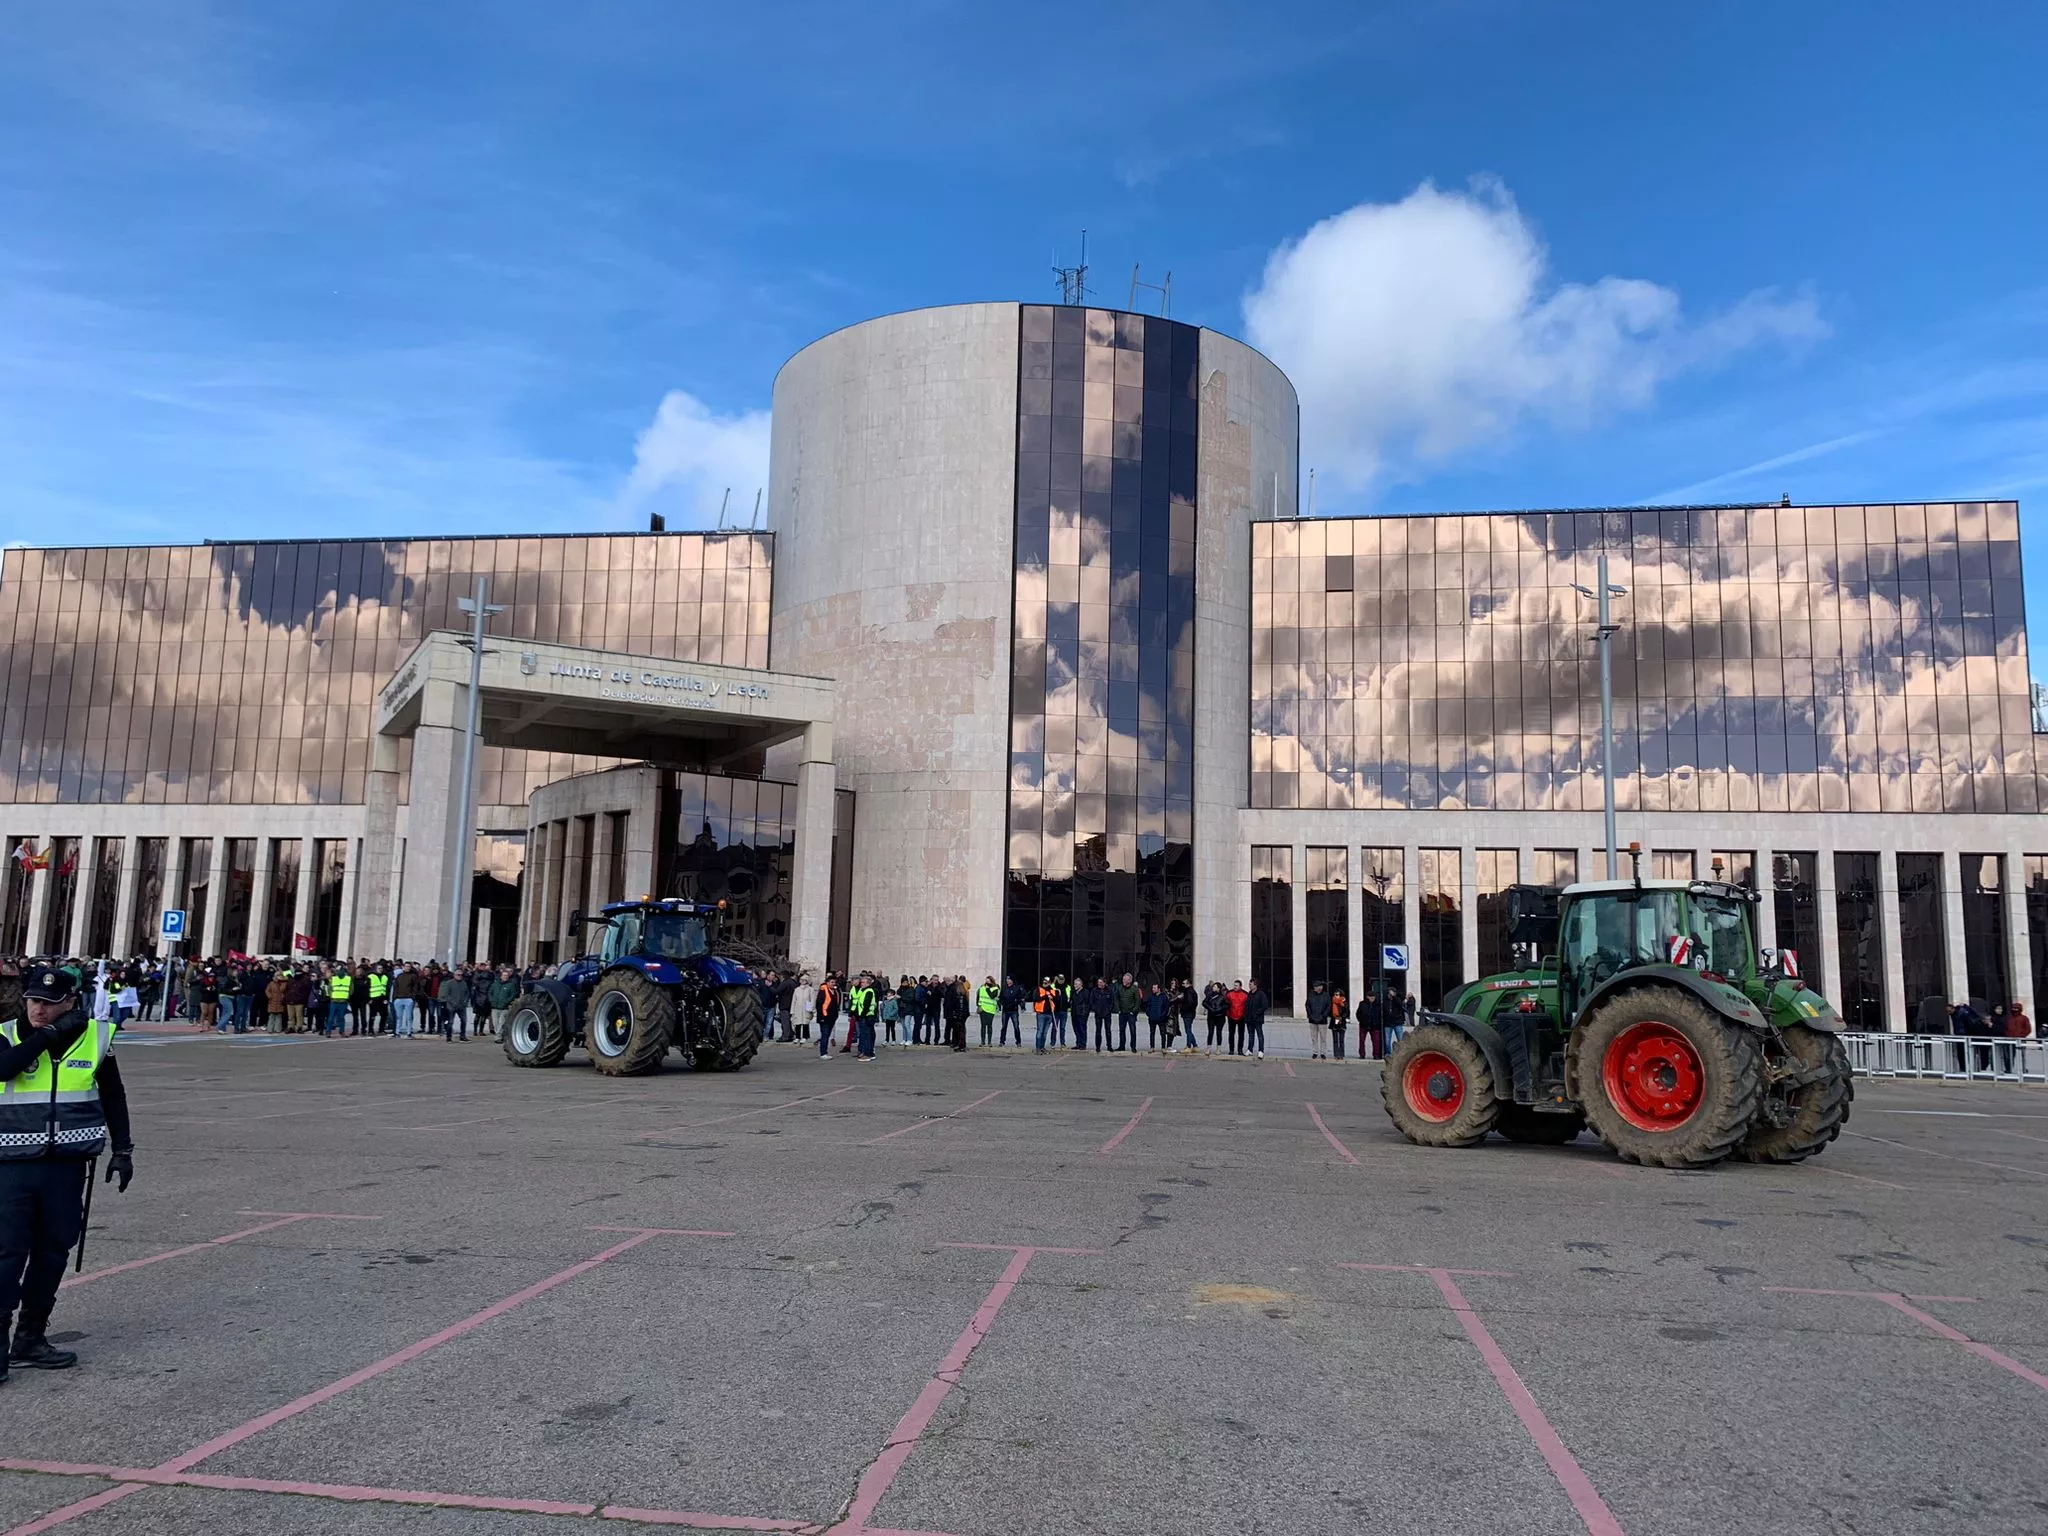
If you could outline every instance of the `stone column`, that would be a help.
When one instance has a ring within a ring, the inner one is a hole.
[[[161,915],[163,911],[182,910],[185,905],[185,890],[187,875],[185,854],[186,840],[174,835],[167,838],[165,880],[154,942],[160,955],[175,953],[189,958],[193,952],[192,935],[188,934],[173,950],[167,950],[161,937]]]
[[[1830,1003],[1839,1007],[1842,997],[1842,975],[1838,924],[1836,907],[1837,899],[1835,851],[1832,847],[1821,847],[1816,853],[1816,881],[1815,885],[1816,921],[1820,950],[1818,972],[1810,969],[1802,955],[1802,971],[1809,976],[1817,975],[1822,994]]]
[[[124,837],[119,881],[117,883],[111,945],[114,955],[125,959],[135,955],[141,946],[134,931],[134,913],[135,889],[138,882],[139,838],[135,836]]]
[[[431,678],[422,685],[420,721],[414,731],[404,872],[398,899],[397,950],[408,959],[451,958],[457,937],[449,922],[451,889],[459,861],[461,806],[461,768],[463,704],[467,690],[451,682]]]
[[[588,888],[591,844],[594,838],[596,819],[573,815],[564,820],[564,854],[559,924],[557,934],[560,954],[568,958],[581,954],[588,929],[580,925],[577,918],[589,916],[586,892]]]
[[[374,936],[379,947],[384,947],[395,913],[400,852],[397,829],[400,739],[377,733],[371,738],[371,759],[366,779],[363,841],[366,868],[359,872],[352,858],[345,871],[344,882],[352,881],[362,933]]]
[[[47,867],[32,872],[30,879],[28,930],[28,948],[36,954],[47,953],[50,948],[46,932],[50,902],[52,871]],[[31,838],[27,845],[34,851],[35,838]]]
[[[96,890],[98,870],[97,845],[100,839],[82,835],[77,841],[77,866],[71,910],[66,916],[65,952],[69,955],[85,957],[88,948],[90,911]]]
[[[818,722],[805,728],[797,774],[789,950],[791,963],[815,976],[825,970],[829,935],[836,776],[832,725]]]
[[[657,853],[655,842],[660,826],[660,800],[663,770],[650,769],[643,772],[625,823],[627,852],[625,873],[628,898],[633,899],[644,893],[659,895],[656,889]],[[830,863],[830,828],[835,824],[828,809],[826,846],[825,850],[827,899],[829,909]],[[825,791],[828,808],[834,803],[829,785]],[[794,891],[792,887],[792,922],[794,918]]]
[[[206,914],[199,955],[207,957],[219,954],[227,892],[227,838],[223,835],[212,838]]]
[[[1878,902],[1885,1003],[1885,1025],[1890,1032],[1905,1032],[1909,1026],[1903,969],[1897,854],[1895,850],[1887,849],[1879,853]]]
[[[1363,897],[1363,865],[1359,846],[1354,842],[1345,852],[1346,886],[1346,947],[1348,959],[1345,988],[1349,1008],[1354,1010],[1363,993],[1364,978],[1372,973],[1373,968],[1364,952]]]
[[[248,951],[253,954],[263,954],[267,948],[265,942],[275,874],[275,838],[258,838],[257,856],[252,879],[252,889],[249,916]]]
[[[317,870],[317,839],[306,837],[300,840],[299,865],[299,880],[294,904],[293,933],[294,942],[298,934],[311,934]],[[294,960],[298,953],[294,950]]]
[[[1773,849],[1759,846],[1754,855],[1757,862],[1757,886],[1761,900],[1756,910],[1757,926],[1757,941],[1759,949],[1775,947],[1779,942],[1776,932],[1775,901],[1775,874]]]
[[[2031,1018],[2034,1014],[2036,1000],[2033,994],[2033,982],[2030,926],[2025,897],[2025,856],[2019,848],[2012,848],[2005,853],[2001,889],[2001,905],[2010,974],[2008,984],[2011,998],[2022,1004]]]
[[[1219,946],[1224,963],[1213,973],[1221,979],[1244,978],[1250,976],[1252,955],[1250,930],[1251,898],[1251,853],[1249,843],[1239,841],[1233,852],[1230,867],[1232,872],[1234,897],[1231,920],[1221,925],[1222,935]]]
[[[537,877],[539,882],[531,932],[532,944],[552,943],[558,940],[560,892],[559,848],[561,822],[549,821],[536,827],[539,864]]]
[[[1957,850],[1941,850],[1941,892],[1945,945],[1945,1000],[1952,1003],[1968,995],[1968,978],[1964,931],[1961,877],[1961,855]]]
[[[1290,1010],[1295,1017],[1305,1017],[1305,1001],[1308,988],[1307,964],[1306,846],[1297,842],[1292,847],[1290,858],[1290,909],[1292,985],[1293,1004]]]
[[[355,953],[359,936],[369,939],[371,947],[382,947],[376,930],[363,922],[360,901],[368,852],[367,839],[353,838],[346,841],[344,875],[340,901],[341,910],[337,932],[336,959],[371,958],[359,956]]]
[[[1411,996],[1418,995],[1421,960],[1421,902],[1419,846],[1403,844],[1403,941],[1408,951],[1409,969],[1402,978],[1404,992]]]
[[[1459,849],[1459,908],[1461,957],[1460,982],[1470,982],[1479,976],[1476,858],[1475,847],[1462,844]]]
[[[477,963],[486,963],[489,958],[492,935],[494,911],[488,907],[480,907],[475,914],[474,937],[474,958]]]

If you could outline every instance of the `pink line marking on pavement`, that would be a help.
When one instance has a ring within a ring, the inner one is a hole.
[[[1816,1162],[1809,1162],[1808,1166],[1826,1173],[1895,1190],[1905,1191],[1909,1187],[1850,1172],[1843,1169]]]
[[[879,1536],[870,1522],[883,1497],[964,1370],[965,1366],[1036,1254],[1084,1254],[1092,1251],[1007,1245],[961,1243],[940,1246],[987,1251],[1011,1251],[1012,1258],[999,1279],[909,1409],[890,1434],[881,1453],[862,1473],[844,1517],[828,1529],[825,1536]]]
[[[246,1212],[240,1213],[272,1216],[279,1218],[223,1236],[99,1269],[80,1275],[66,1277],[63,1283],[66,1288],[196,1253],[311,1219],[353,1220],[375,1220],[380,1218],[368,1216],[331,1216],[320,1213]]]
[[[1282,1065],[1287,1076],[1291,1078],[1298,1076],[1290,1062],[1283,1060]]]
[[[1419,1264],[1398,1265],[1391,1264],[1343,1263],[1337,1267],[1371,1272],[1436,1273],[1438,1269]],[[1513,1272],[1502,1272],[1467,1269],[1443,1269],[1442,1273],[1460,1277],[1514,1278]]]
[[[771,1113],[806,1103],[829,1098],[852,1090],[855,1085],[850,1085],[819,1094],[801,1097],[766,1107],[736,1113],[703,1121],[650,1131],[635,1139],[670,1134],[674,1132],[715,1126],[739,1119]]]
[[[1153,1096],[1147,1096],[1129,1121],[1099,1149],[1099,1155],[1113,1152],[1131,1133],[1144,1117],[1154,1100]]]
[[[931,1117],[906,1127],[863,1141],[860,1145],[873,1145],[959,1116],[1000,1095],[1003,1090],[997,1090],[945,1115]]]
[[[1977,1341],[1911,1304],[1906,1294],[1874,1291],[1834,1291],[1779,1287],[1766,1287],[1767,1292],[1870,1299],[1877,1300],[1919,1323],[1939,1336],[1998,1366],[2043,1390],[2048,1392],[2048,1376],[2035,1371],[1990,1346]],[[1920,1296],[1911,1299],[1925,1301],[1968,1301],[1972,1298]]]
[[[1507,1358],[1461,1292],[1449,1270],[1431,1268],[1427,1272],[1486,1363],[1497,1384],[1577,1512],[1590,1536],[1625,1536],[1623,1529],[1562,1441]]]
[[[1306,1105],[1316,1125],[1333,1148],[1352,1166],[1359,1166],[1359,1160],[1335,1135],[1326,1125],[1315,1104],[1311,1102]]]
[[[1970,1158],[1946,1153],[1860,1132],[1845,1132],[1846,1135],[1874,1141],[1926,1156],[2004,1171],[2015,1172],[2038,1178],[2048,1178],[2048,1171]]]
[[[137,1483],[124,1483],[11,1528],[0,1536],[35,1536],[142,1490],[144,1485]]]
[[[639,1233],[649,1236],[665,1235],[722,1238],[730,1238],[736,1236],[735,1232],[693,1229],[660,1229],[635,1226],[588,1226],[585,1230],[595,1232],[626,1233]]]
[[[674,1526],[698,1529],[768,1532],[814,1532],[818,1527],[799,1521],[721,1515],[693,1512],[641,1509],[617,1505],[606,1505],[598,1512],[602,1518],[655,1525]]]
[[[634,1236],[526,1288],[446,1328],[333,1382],[199,1445],[154,1470],[183,1473],[212,1456],[416,1358],[648,1241],[656,1233],[642,1229]]]

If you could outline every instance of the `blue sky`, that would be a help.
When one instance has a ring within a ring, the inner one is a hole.
[[[1085,225],[1098,298],[1121,303],[1133,262],[1173,275],[1173,314],[1265,342],[1297,378],[1320,508],[1400,511],[1777,497],[1840,501],[2017,496],[2039,552],[2048,468],[2048,283],[2042,264],[2048,11],[2019,4],[1524,4],[1031,6],[578,4],[21,0],[0,16],[0,535],[38,542],[637,526],[651,506],[686,524],[714,514],[722,485],[750,507],[775,367],[833,327],[896,308],[977,298],[1050,298],[1052,247],[1069,257]],[[2048,552],[2034,555],[2035,611],[2048,613]]]

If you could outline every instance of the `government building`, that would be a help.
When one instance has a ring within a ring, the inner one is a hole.
[[[1270,360],[1213,330],[1098,308],[987,303],[891,314],[826,336],[790,358],[775,379],[767,531],[393,539],[7,550],[0,571],[7,696],[0,710],[0,954],[126,954],[158,947],[165,912],[182,913],[181,951],[562,960],[603,901],[648,893],[723,899],[741,937],[815,969],[1262,979],[1284,1011],[1318,980],[1360,996],[1400,945],[1424,1002],[1509,962],[1504,890],[1604,874],[1594,567],[1603,554],[1616,587],[1613,680],[1620,834],[1655,877],[1731,878],[1759,890],[1761,942],[1788,948],[1857,1029],[1902,1029],[1946,1000],[2033,1001],[2048,978],[2048,763],[2032,725],[2017,505],[2005,502],[1657,507],[1347,518],[1301,516],[1296,392]],[[492,612],[481,659],[467,643],[479,580]]]

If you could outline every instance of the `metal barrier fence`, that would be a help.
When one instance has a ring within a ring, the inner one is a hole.
[[[1895,1033],[1844,1033],[1840,1037],[1849,1055],[1854,1076],[1930,1078],[1961,1081],[1980,1080],[2020,1083],[2048,1084],[2048,1039],[1983,1038]]]

